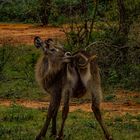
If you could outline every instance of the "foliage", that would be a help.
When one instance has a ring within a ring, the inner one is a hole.
[[[45,11],[49,8],[45,8],[46,6],[46,4],[42,4],[42,2],[46,2],[48,1],[30,0],[31,1],[23,0],[6,0],[8,1],[4,1],[0,2],[0,21],[3,22],[23,22],[27,23],[28,21],[29,23],[36,22],[38,23],[42,22],[42,19],[43,15],[41,14],[45,14]],[[82,11],[83,6],[82,6],[83,4],[77,0],[73,1],[65,0],[57,1],[59,0],[53,0],[55,1],[51,1],[50,8],[51,6],[50,14],[46,15],[46,17],[44,17],[44,20],[49,19],[49,22],[53,24],[68,23],[69,21],[69,17],[73,16],[73,14],[75,15],[80,12]],[[92,2],[87,1],[89,2],[89,5],[88,5],[91,9]],[[63,22],[62,20],[63,18]]]
[[[38,11],[38,7],[37,0],[29,0],[31,1],[25,0],[6,0],[8,1],[4,1],[0,3],[0,21],[3,22],[12,22],[10,21],[15,22],[35,22],[39,21]]]

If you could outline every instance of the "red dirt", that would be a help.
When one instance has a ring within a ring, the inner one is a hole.
[[[107,111],[105,115],[105,117],[109,117],[109,118],[117,115],[121,116],[126,114],[127,113],[131,113],[129,114],[135,115],[140,114],[140,104],[132,102],[133,101],[128,101],[128,103],[124,102],[103,102],[101,105],[101,109],[105,111]],[[47,108],[49,104],[49,102],[48,101],[44,102],[46,101],[32,101],[28,100],[18,99],[19,100],[15,100],[14,103],[30,108],[40,109]],[[70,105],[70,112],[72,112],[78,110],[87,111],[85,112],[90,112],[92,111],[90,105],[91,107],[91,103],[84,103],[80,104],[72,103]],[[12,100],[4,99],[0,99],[0,105],[6,106],[10,106],[13,102]],[[119,98],[120,96],[124,99],[124,98],[128,97],[128,95],[124,96],[124,94],[122,91],[122,96],[121,96],[121,92],[117,92],[119,93]],[[138,93],[137,93],[133,94],[136,96],[136,94],[137,94],[138,97],[140,94]],[[129,93],[127,94],[131,94],[133,93]]]
[[[140,98],[140,93],[138,92],[132,92],[124,90],[120,89],[122,90],[117,90],[116,93],[116,95],[118,99],[122,99],[127,97],[134,98]]]
[[[0,24],[0,45],[5,43],[14,44],[25,44],[32,45],[33,43],[33,39],[35,36],[39,36],[43,38],[54,38],[58,39],[56,38],[62,39],[64,38],[64,34],[61,30],[60,28],[56,27],[48,26],[44,27],[38,26],[31,24]]]

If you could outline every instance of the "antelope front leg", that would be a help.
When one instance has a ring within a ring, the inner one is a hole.
[[[50,137],[56,137],[57,133],[56,125],[58,125],[56,123],[57,115],[59,107],[57,108],[56,108],[55,112],[52,118],[52,128]],[[60,104],[59,105],[60,107]]]
[[[46,133],[48,129],[48,127],[53,116],[57,110],[55,109],[58,109],[60,104],[61,97],[54,98],[56,97],[54,96],[52,96],[48,110],[48,111],[45,123],[44,124],[44,125],[39,134],[36,138],[36,140],[41,140],[44,136],[45,138]]]
[[[69,109],[69,101],[70,95],[69,91],[65,94],[64,101],[64,105],[62,111],[62,121],[60,130],[58,135],[56,139],[57,140],[62,140],[63,138],[63,132],[65,121],[68,115]]]

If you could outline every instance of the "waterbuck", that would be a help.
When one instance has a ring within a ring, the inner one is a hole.
[[[65,52],[65,51],[62,46],[56,43],[51,39],[50,39],[43,41],[39,37],[35,37],[34,42],[34,43],[37,48],[42,48],[43,50],[43,55],[38,61],[36,65],[36,78],[39,84],[46,92],[50,94],[51,97],[47,115],[46,120],[43,127],[40,132],[36,138],[36,140],[41,140],[45,135],[48,129],[48,127],[52,119],[52,125],[51,136],[55,136],[57,140],[62,140],[63,138],[63,130],[65,122],[66,119],[69,111],[69,101],[71,97],[75,97],[79,98],[86,94],[87,92],[91,94],[92,98],[92,109],[94,113],[96,118],[100,125],[104,133],[107,140],[112,140],[112,138],[107,130],[102,118],[100,111],[100,106],[102,95],[102,93],[100,81],[100,76],[98,66],[96,62],[96,56],[92,55],[90,55],[84,51],[80,51],[73,54],[72,56],[70,52]],[[56,124],[56,120],[57,114],[60,104],[61,98],[65,99],[64,100],[64,105],[62,111],[62,121],[60,130],[58,134],[57,133]]]

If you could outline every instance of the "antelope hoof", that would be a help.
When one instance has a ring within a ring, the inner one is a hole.
[[[63,140],[63,136],[58,136],[57,135],[56,140]]]
[[[43,140],[44,137],[43,137],[39,135],[35,137],[37,138],[34,140]]]

